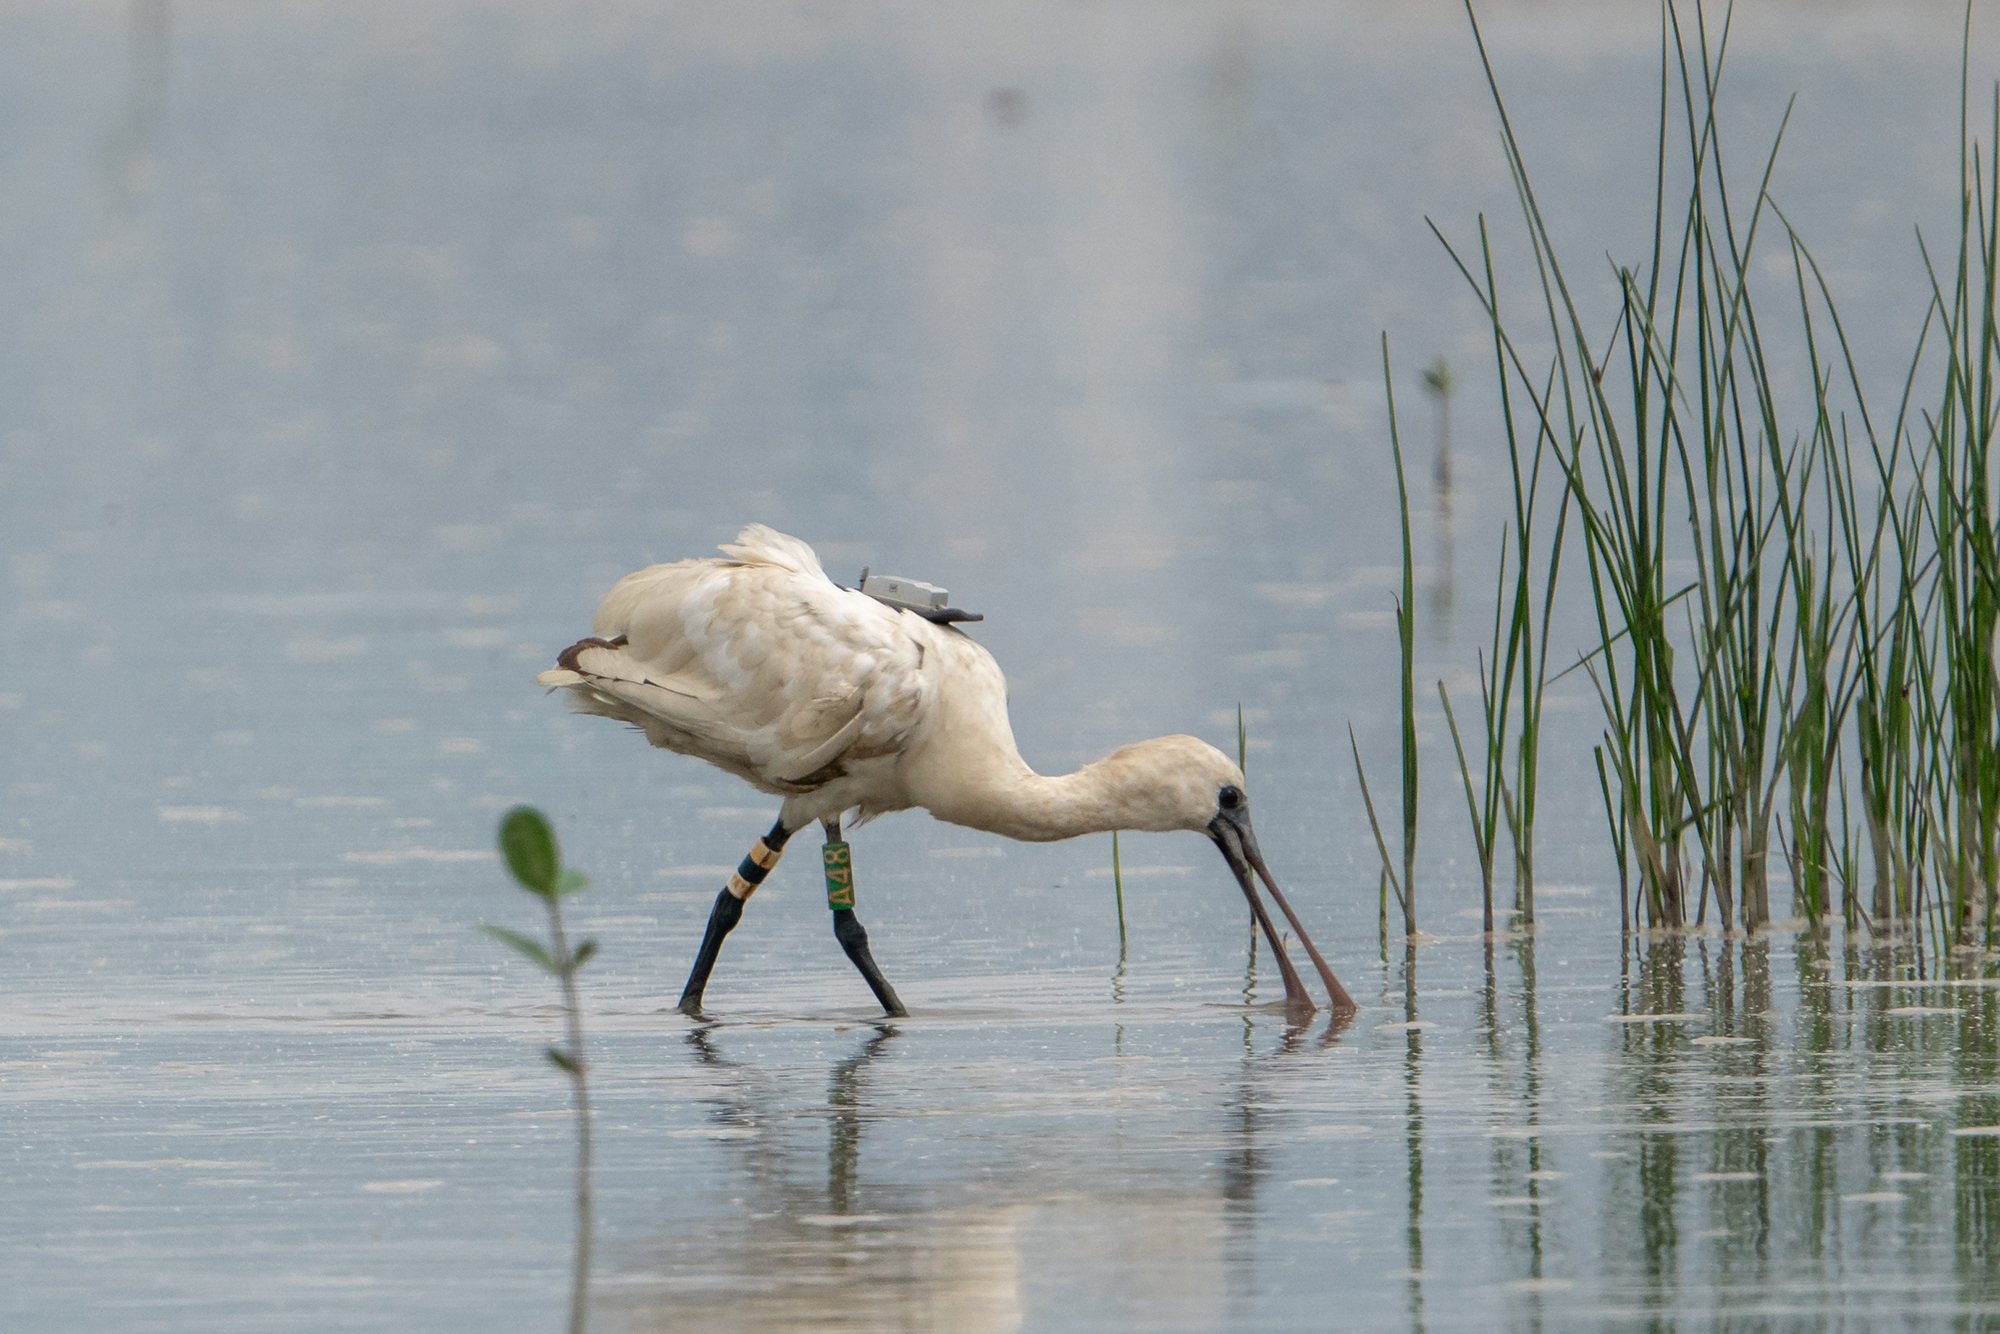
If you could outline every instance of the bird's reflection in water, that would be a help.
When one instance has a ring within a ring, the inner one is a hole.
[[[1036,1303],[1056,1303],[1076,1323],[1229,1325],[1254,1305],[1266,1178],[1285,1131],[1264,1108],[1295,1075],[1317,1080],[1315,1055],[1345,1028],[1345,1015],[1326,1027],[1292,1028],[1273,1046],[1268,1021],[1246,1014],[1240,1075],[1222,1098],[1185,1117],[1169,1110],[1152,1064],[1077,1067],[1057,1061],[1031,1072],[937,1059],[936,1035],[889,1023],[841,1031],[824,1073],[767,1057],[773,1036],[757,1029],[697,1028],[686,1037],[687,1052],[707,1079],[701,1094],[714,1142],[680,1132],[671,1151],[706,1155],[699,1195],[661,1202],[662,1235],[609,1250],[600,1278],[600,1313],[634,1328],[1008,1331],[1038,1320]]]
[[[896,1029],[883,1024],[859,1051],[834,1065],[828,1092],[830,1119],[828,1158],[828,1198],[832,1215],[843,1216],[852,1213],[863,1116],[863,1077],[869,1065],[896,1034]]]
[[[829,1135],[827,1162],[826,1214],[838,1218],[861,1212],[856,1203],[856,1179],[862,1128],[866,1113],[865,1075],[869,1066],[897,1034],[896,1027],[880,1023],[860,1049],[833,1066],[827,1096]],[[754,1079],[755,1071],[724,1058],[717,1048],[708,1027],[694,1028],[685,1041],[704,1066],[741,1070]],[[720,1118],[731,1128],[756,1128],[755,1097],[726,1099],[718,1103]]]
[[[734,1159],[733,1207],[692,1228],[610,1258],[598,1309],[636,1328],[1001,1331],[1019,1328],[1019,1253],[1014,1236],[1021,1207],[964,1207],[944,1198],[948,1191],[862,1170],[870,1125],[886,1114],[871,1087],[873,1073],[900,1036],[896,1027],[883,1023],[830,1069],[823,1108],[803,1105],[778,1074],[726,1055],[726,1035],[698,1027],[685,1040],[694,1060],[717,1078],[707,1100],[720,1147]],[[803,1170],[815,1154],[797,1132],[814,1121],[826,1125],[825,1177]]]
[[[1273,1054],[1307,1053],[1313,1051],[1323,1051],[1340,1043],[1357,1016],[1354,1011],[1334,1011],[1316,1038],[1312,1037],[1311,1022],[1286,1024],[1273,1049]],[[1251,1028],[1246,1021],[1246,1038]]]

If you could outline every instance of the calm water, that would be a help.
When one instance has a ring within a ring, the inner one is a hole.
[[[1394,761],[1393,521],[1377,338],[1394,343],[1405,437],[1422,459],[1434,426],[1414,371],[1439,354],[1461,369],[1452,523],[1427,510],[1422,675],[1466,681],[1501,515],[1481,326],[1423,220],[1458,238],[1510,206],[1473,48],[1452,6],[191,5],[0,6],[0,992],[0,1324],[11,1330],[556,1329],[570,1239],[567,1089],[538,1057],[558,1023],[546,988],[471,925],[535,923],[488,853],[495,816],[517,800],[545,807],[595,884],[573,911],[604,951],[585,976],[600,1122],[599,1329],[2000,1328],[2000,1000],[1991,959],[1955,959],[1956,984],[1901,985],[1914,960],[1813,936],[1621,942],[1588,759],[1589,700],[1565,695],[1542,832],[1543,931],[1484,950],[1440,721],[1426,716],[1425,944],[1377,946],[1372,855],[1345,753],[1348,722],[1385,775]],[[671,1006],[718,882],[776,803],[542,697],[528,683],[624,570],[705,551],[753,519],[805,536],[842,579],[865,564],[947,585],[1009,671],[1023,752],[1058,771],[1140,736],[1192,729],[1227,747],[1242,703],[1263,845],[1363,1010],[1344,1031],[1287,1031],[1219,857],[1188,835],[1126,841],[1128,947],[1121,965],[1106,840],[1026,848],[902,815],[856,834],[861,914],[913,1017],[883,1026],[830,937],[807,848],[776,874],[729,945],[700,1030]],[[1814,240],[1865,356],[1891,382],[1922,308],[1912,225],[1950,225],[1960,17],[1954,6],[1767,6],[1739,15],[1732,89],[1747,163],[1795,88],[1801,97],[1774,188]],[[1494,7],[1488,35],[1556,227],[1584,258],[1644,239],[1658,19],[1649,7]]]

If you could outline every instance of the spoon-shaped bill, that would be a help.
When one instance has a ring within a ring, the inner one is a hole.
[[[1234,809],[1219,812],[1208,829],[1228,861],[1278,957],[1287,985],[1288,1006],[1292,1003],[1296,974],[1255,891],[1251,877],[1253,868],[1285,916],[1294,933],[1306,949],[1328,991],[1331,1006],[1337,1012],[1353,1012],[1356,1005],[1335,976],[1279,888],[1258,847],[1245,802]]]
[[[1357,1007],[1328,965],[1278,887],[1260,851],[1246,819],[1243,830],[1244,850],[1251,864],[1281,910],[1306,950],[1328,991],[1331,1006],[1335,1011],[1353,1012]]]
[[[1216,840],[1249,903],[1255,919],[1262,929],[1278,963],[1285,988],[1288,1019],[1295,1024],[1304,1024],[1318,1009],[1283,948],[1273,923],[1255,889],[1250,867],[1242,856],[1239,845],[1226,834],[1218,834]]]

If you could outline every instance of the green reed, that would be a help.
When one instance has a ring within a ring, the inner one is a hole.
[[[1114,830],[1112,834],[1112,869],[1120,948],[1120,965],[1124,963],[1127,952],[1127,929],[1122,888],[1122,867],[1118,831]]]
[[[1237,740],[1239,772],[1244,775],[1247,789],[1247,728],[1242,705],[1239,700],[1237,707]],[[1248,938],[1249,966],[1254,970],[1257,948],[1258,924],[1253,910],[1249,918]]]
[[[1397,483],[1401,532],[1402,586],[1396,614],[1400,652],[1400,710],[1403,841],[1402,905],[1404,910],[1406,935],[1417,934],[1415,865],[1418,831],[1418,751],[1416,738],[1414,668],[1415,612],[1414,567],[1409,501],[1395,408],[1388,339],[1382,338],[1383,360],[1389,426]]]
[[[1448,694],[1439,683],[1478,854],[1489,929],[1499,825],[1512,837],[1521,917],[1532,924],[1534,806],[1551,625],[1571,512],[1575,516],[1597,641],[1576,654],[1602,705],[1601,739],[1593,749],[1627,924],[1674,929],[1716,916],[1723,929],[1769,925],[1773,853],[1792,884],[1794,910],[1817,922],[1834,912],[1879,934],[1927,930],[1936,946],[1991,942],[2000,862],[2000,680],[1994,675],[2000,572],[1989,463],[2000,398],[1995,274],[2000,274],[2000,182],[1970,130],[1970,8],[1961,83],[1961,202],[1956,263],[1930,266],[1931,303],[1893,420],[1876,421],[1832,291],[1769,190],[1792,105],[1756,147],[1749,187],[1725,168],[1730,135],[1717,110],[1730,29],[1669,2],[1663,12],[1652,238],[1638,263],[1612,265],[1616,302],[1587,310],[1559,257],[1470,4],[1467,10],[1492,94],[1528,245],[1532,319],[1504,316],[1493,243],[1482,217],[1475,264],[1444,241],[1491,323],[1516,508],[1503,540],[1492,646],[1479,659],[1484,735],[1470,764]],[[1402,902],[1412,924],[1414,755],[1407,755]],[[1403,615],[1405,746],[1412,751],[1409,635]],[[1788,283],[1763,277],[1773,246],[1787,249]],[[1550,342],[1554,351],[1530,363],[1520,328]],[[1395,884],[1386,841],[1375,825],[1386,884]],[[1536,507],[1559,504],[1553,525],[1538,526]],[[1871,858],[1872,886],[1862,884],[1861,845]]]
[[[1965,64],[1961,71],[1961,157],[1960,242],[1955,266],[1942,278],[1925,250],[1944,352],[1944,388],[1937,409],[1924,413],[1922,472],[1931,473],[1923,515],[1935,566],[1929,590],[1931,660],[1937,665],[1927,712],[1936,786],[1931,835],[1941,900],[1940,934],[1952,945],[1993,944],[1995,876],[2000,875],[2000,716],[1996,716],[1995,632],[2000,616],[2000,549],[1996,549],[1990,459],[2000,408],[2000,321],[1996,321],[1996,289],[2000,287],[2000,171],[1996,171],[1990,146],[2000,142],[2000,86],[1995,89],[1988,153],[1970,139],[1970,13],[1968,8]]]
[[[1567,488],[1558,484],[1557,519],[1545,546],[1536,526],[1538,505],[1544,502],[1543,469],[1554,437],[1538,422],[1527,445],[1521,440],[1524,424],[1516,413],[1490,238],[1483,217],[1480,221],[1481,276],[1473,275],[1433,224],[1432,228],[1479,294],[1491,322],[1514,504],[1513,520],[1503,527],[1492,642],[1480,656],[1480,698],[1484,728],[1481,780],[1476,790],[1448,695],[1442,681],[1437,684],[1459,765],[1481,874],[1484,932],[1494,932],[1493,875],[1498,830],[1503,817],[1513,845],[1517,910],[1525,929],[1534,926],[1534,841],[1542,716],[1548,678],[1548,636],[1563,551],[1570,499]],[[1511,729],[1514,758],[1510,785],[1507,756]]]
[[[1402,544],[1402,582],[1396,610],[1400,657],[1401,706],[1400,711],[1402,823],[1401,874],[1397,872],[1381,831],[1352,728],[1349,732],[1357,773],[1382,862],[1382,931],[1386,942],[1388,891],[1393,891],[1403,912],[1406,937],[1417,934],[1415,868],[1418,828],[1418,753],[1415,720],[1414,649],[1415,625],[1414,559],[1408,494],[1399,435],[1387,334],[1382,337],[1382,357],[1390,436],[1399,502]]]

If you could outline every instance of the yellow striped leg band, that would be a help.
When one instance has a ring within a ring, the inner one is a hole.
[[[823,857],[829,909],[836,910],[854,908],[854,881],[850,845],[844,841],[830,841],[823,845]]]
[[[782,849],[772,849],[766,840],[760,839],[728,881],[728,891],[739,900],[747,900],[761,884],[782,856]]]

